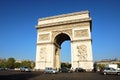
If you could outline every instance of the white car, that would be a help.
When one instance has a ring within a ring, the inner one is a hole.
[[[50,67],[46,67],[45,70],[44,74],[45,73],[53,73],[54,74],[58,72],[58,71]]]
[[[23,72],[30,72],[32,70],[28,67],[24,66],[22,67],[20,67],[20,71]]]
[[[115,74],[120,75],[120,70],[119,70],[112,68],[109,67],[105,68],[102,72],[104,75],[109,74]]]

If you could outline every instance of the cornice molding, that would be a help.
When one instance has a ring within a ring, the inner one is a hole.
[[[78,61],[72,61],[75,62],[93,62],[93,60],[80,60]]]
[[[55,44],[51,42],[43,42],[41,43],[36,43],[36,45],[42,45],[51,44]]]
[[[79,15],[88,13],[89,15],[89,11],[80,11],[82,12],[77,12],[65,14],[53,16],[52,17],[40,18],[38,21],[48,20],[58,18],[71,16],[75,15]]]
[[[70,42],[74,42],[85,41],[92,41],[92,39],[80,39],[78,40],[73,40]]]
[[[90,18],[84,18],[86,19],[81,19],[71,20],[59,22],[51,23],[39,25],[36,26],[37,29],[42,28],[44,28],[52,26],[56,26],[68,24],[72,24],[85,22],[91,22],[93,20]]]

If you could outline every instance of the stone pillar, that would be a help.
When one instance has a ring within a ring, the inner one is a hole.
[[[54,45],[52,44],[46,44],[42,45],[41,43],[41,45],[39,44],[37,45],[36,56],[36,67],[34,68],[42,70],[46,69],[44,68],[46,67],[50,67],[54,68],[54,55],[55,57],[54,49]]]
[[[71,46],[72,50],[71,53],[72,51],[72,66],[74,69],[78,67],[81,67],[87,70],[87,71],[91,71],[93,68],[92,54],[91,44],[91,40],[85,41],[80,41],[82,40],[75,42],[73,41]]]
[[[59,69],[61,64],[60,63],[60,48],[56,48],[55,53],[55,68],[58,70]]]

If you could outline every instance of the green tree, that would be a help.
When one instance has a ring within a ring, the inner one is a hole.
[[[61,63],[61,68],[66,67],[65,63]]]
[[[26,66],[31,68],[31,61],[25,61],[27,60],[23,61],[22,60],[21,66]]]
[[[104,68],[105,68],[105,64],[97,64],[97,66],[100,70]]]
[[[118,68],[120,68],[120,63],[116,64],[118,65]]]
[[[15,62],[17,61],[13,58],[3,59],[0,58],[0,69],[1,67],[4,68],[13,68],[11,69],[16,68],[20,68],[22,66],[26,66],[32,68],[36,67],[35,66],[35,62],[33,61],[25,60],[21,62]]]
[[[13,58],[8,58],[7,63],[7,67],[11,69],[15,68],[15,59]]]
[[[4,67],[3,68],[7,67],[6,62],[8,60],[4,59],[0,59],[0,67]]]
[[[20,62],[15,62],[15,68],[20,68],[21,64]]]
[[[71,64],[69,63],[61,63],[61,68],[66,67],[67,68],[71,68]]]
[[[35,66],[35,62],[33,61],[31,61],[31,68],[34,68]]]

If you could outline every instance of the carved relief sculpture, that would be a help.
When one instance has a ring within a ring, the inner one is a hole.
[[[45,46],[44,48],[43,46],[40,50],[40,58],[41,60],[45,60],[46,50]]]
[[[40,34],[39,37],[39,41],[45,40],[49,40],[49,34]]]
[[[89,35],[88,34],[88,30],[86,29],[82,30],[75,30],[75,34],[74,32],[75,37],[88,37]]]
[[[81,61],[82,60],[86,60],[87,58],[87,47],[84,45],[80,45],[82,46],[77,46],[78,51],[78,55]]]

